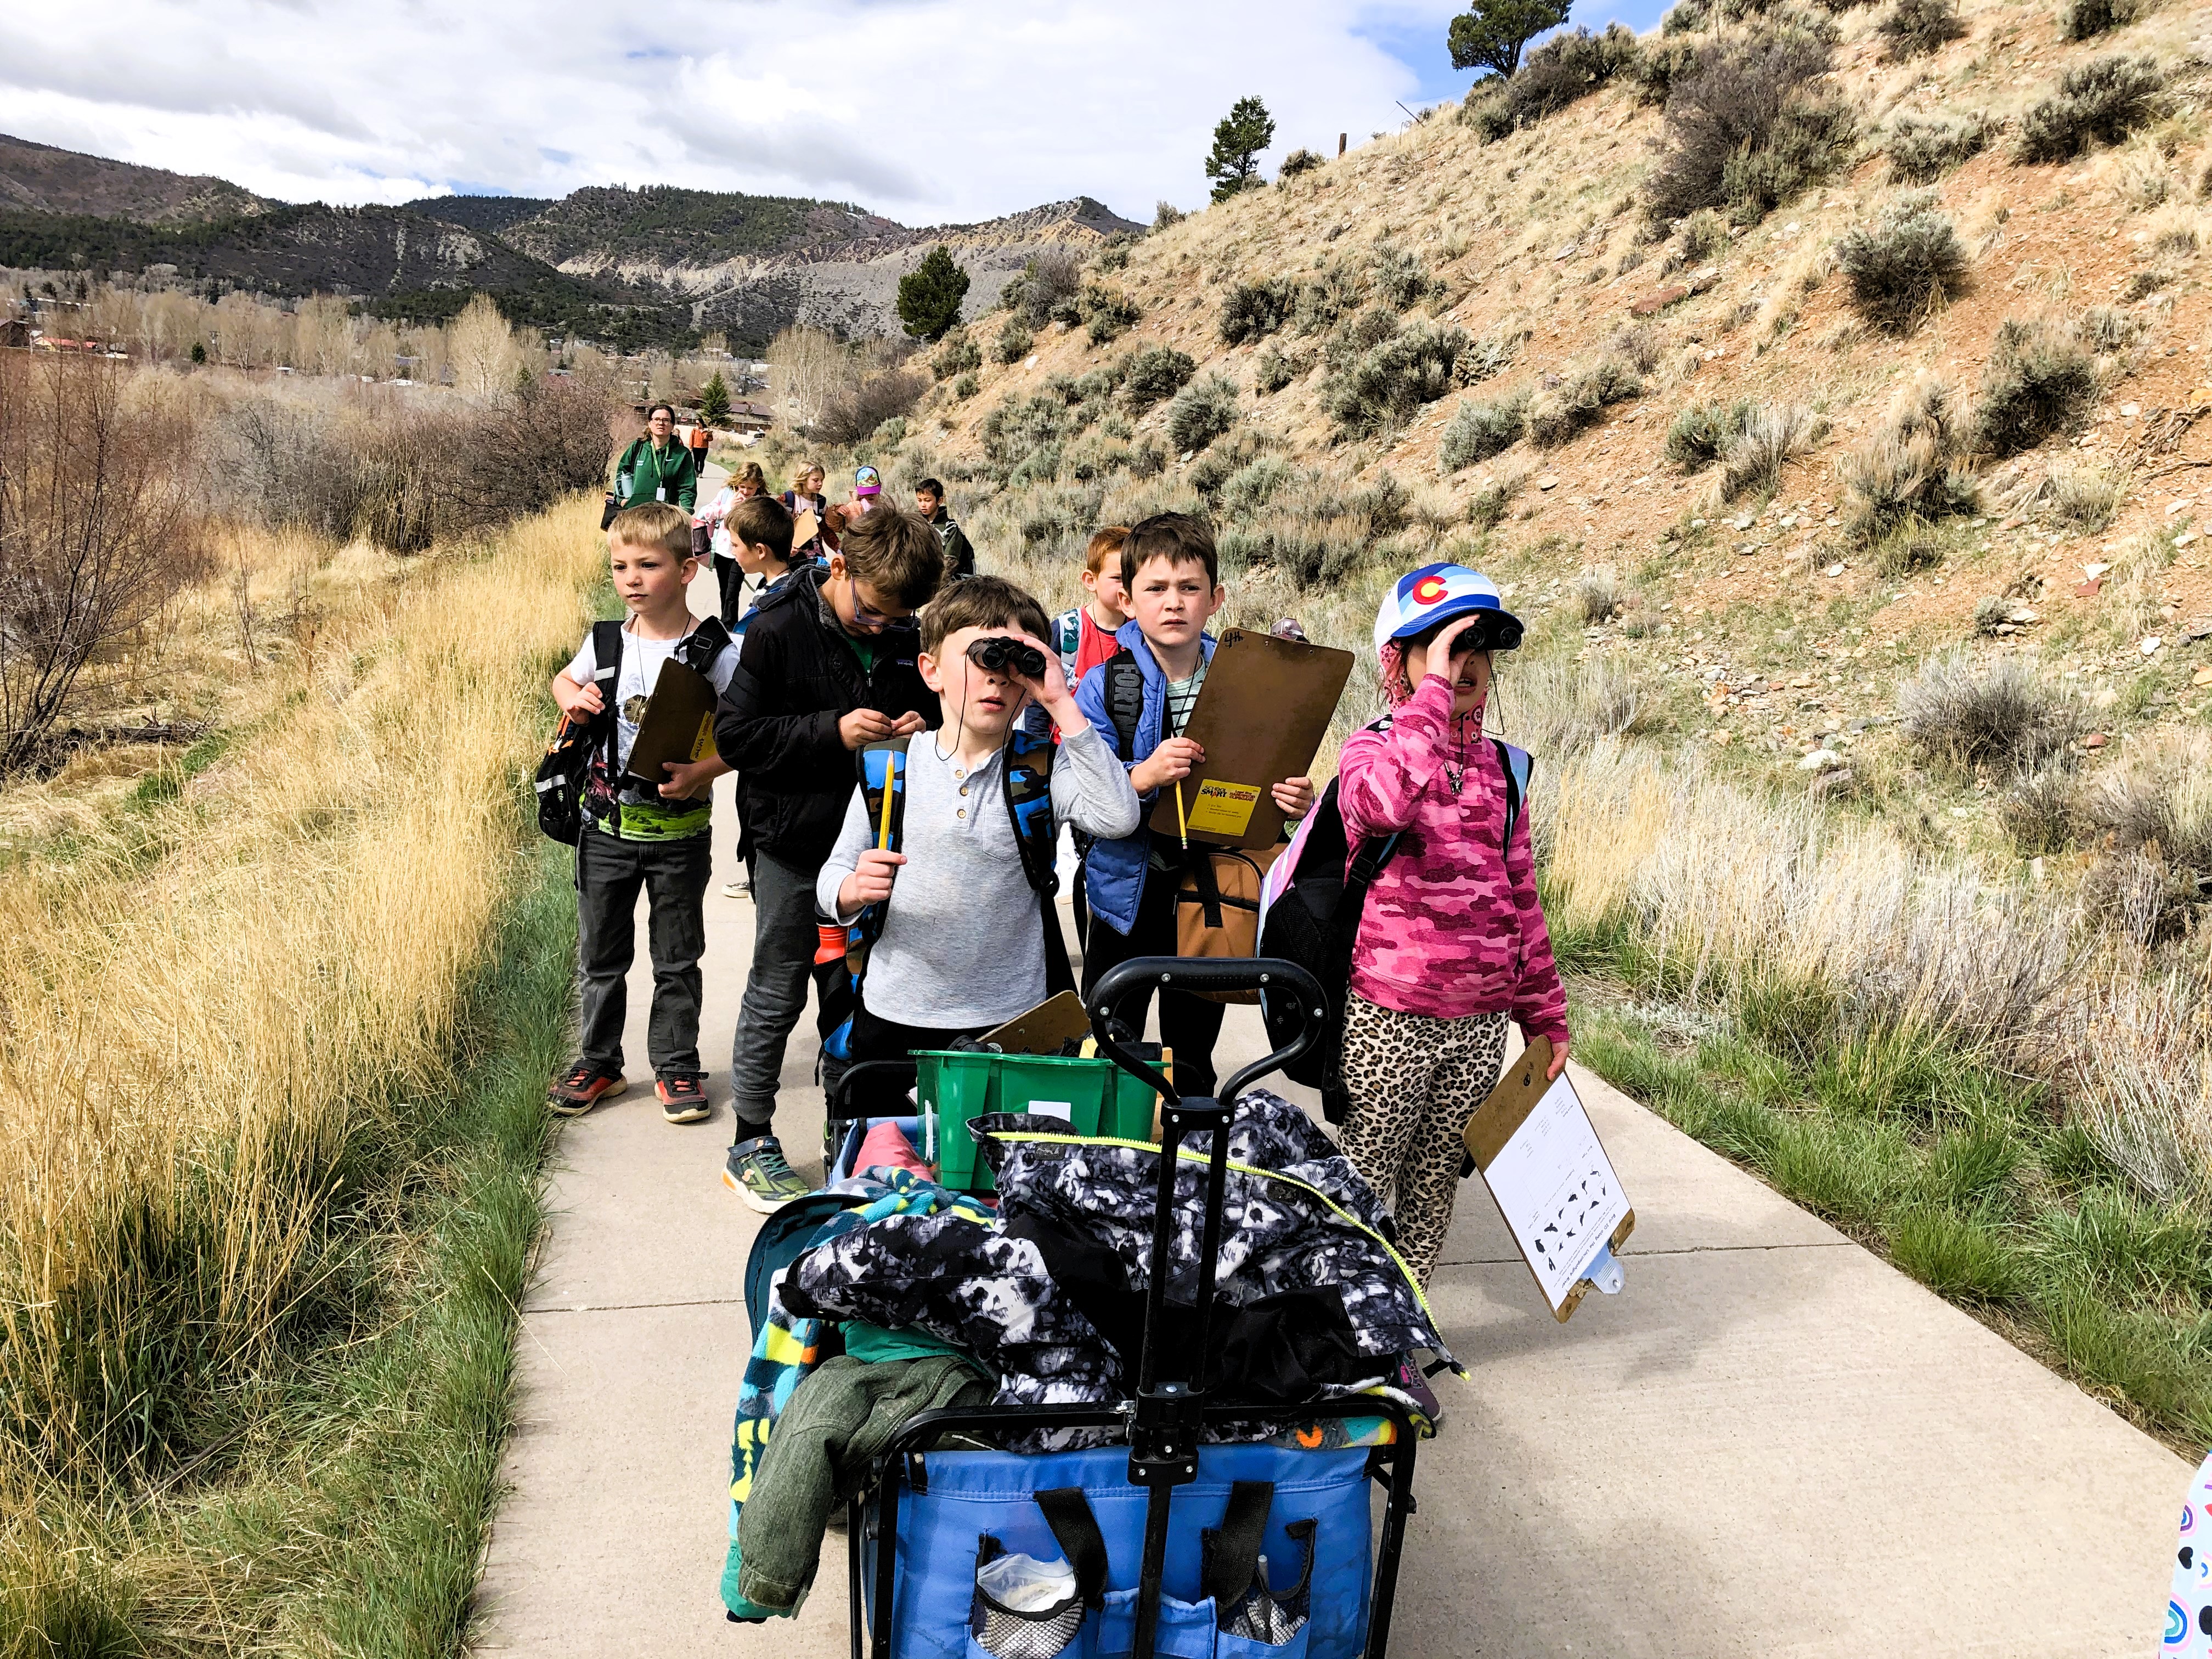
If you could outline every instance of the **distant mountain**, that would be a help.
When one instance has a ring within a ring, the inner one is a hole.
[[[65,150],[0,134],[0,208],[122,218],[150,224],[173,224],[256,215],[282,205],[216,177],[185,175]]]
[[[1085,196],[977,224],[914,229],[848,203],[657,186],[586,186],[561,199],[473,195],[422,198],[399,208],[277,204],[218,179],[190,178],[0,138],[0,266],[140,272],[216,288],[245,287],[289,295],[325,291],[357,297],[387,316],[451,315],[478,289],[492,294],[516,319],[613,343],[675,343],[697,331],[720,331],[753,349],[795,320],[851,334],[896,334],[896,284],[938,242],[946,243],[971,276],[968,312],[984,310],[1029,258],[1049,247],[1085,252],[1107,236],[1143,229]]]

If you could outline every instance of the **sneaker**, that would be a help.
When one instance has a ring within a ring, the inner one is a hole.
[[[750,879],[741,877],[725,884],[720,890],[721,897],[733,900],[750,896],[752,890]]]
[[[703,1085],[704,1073],[671,1072],[658,1077],[655,1089],[661,1103],[665,1120],[676,1125],[701,1121],[711,1114]]]
[[[601,1102],[620,1095],[626,1091],[626,1081],[618,1072],[608,1071],[591,1062],[580,1060],[556,1079],[549,1090],[548,1104],[552,1112],[561,1116],[578,1116],[588,1112]]]
[[[740,1195],[749,1206],[762,1213],[772,1213],[811,1190],[789,1167],[776,1136],[763,1134],[739,1142],[730,1148],[722,1177],[724,1184]]]

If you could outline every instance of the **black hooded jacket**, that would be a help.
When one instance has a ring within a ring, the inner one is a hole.
[[[875,666],[866,671],[822,594],[827,570],[804,568],[763,598],[750,615],[737,667],[716,710],[714,733],[718,753],[738,774],[744,821],[750,848],[802,870],[817,869],[833,846],[858,781],[857,763],[838,732],[842,716],[864,706],[893,717],[918,711],[931,728],[941,723],[941,708],[916,668],[919,634],[912,623],[895,624],[870,640]]]

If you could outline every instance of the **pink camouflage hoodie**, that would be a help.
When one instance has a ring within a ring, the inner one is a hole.
[[[1392,641],[1382,653],[1382,680],[1395,707],[1389,732],[1361,731],[1346,741],[1339,763],[1338,801],[1352,852],[1368,837],[1400,831],[1402,839],[1369,892],[1353,948],[1350,987],[1369,1002],[1400,1012],[1446,1019],[1476,1013],[1509,1012],[1528,1037],[1567,1036],[1565,994],[1537,894],[1527,811],[1521,813],[1510,848],[1501,844],[1507,781],[1496,747],[1481,732],[1481,711],[1455,720],[1450,685],[1432,675],[1407,695],[1401,647]],[[1449,785],[1447,763],[1464,775],[1456,795]]]

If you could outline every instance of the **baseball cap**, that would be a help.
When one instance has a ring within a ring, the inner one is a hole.
[[[1480,649],[1512,650],[1522,641],[1522,624],[1503,608],[1498,587],[1480,573],[1456,564],[1434,562],[1401,577],[1379,606],[1373,641],[1378,651],[1386,642],[1421,634],[1445,622],[1472,613],[1486,613],[1486,623],[1469,629]]]
[[[862,465],[856,469],[854,493],[856,496],[867,496],[879,494],[881,487],[878,470],[872,465]]]

